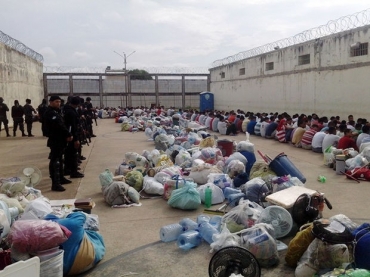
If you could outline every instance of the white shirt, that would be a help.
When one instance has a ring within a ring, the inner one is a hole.
[[[340,138],[339,136],[331,134],[326,134],[323,140],[322,144],[322,148],[323,154],[328,147],[329,147],[337,144]]]
[[[261,137],[265,137],[266,129],[267,125],[271,124],[265,121],[264,121],[261,123],[260,130]]]
[[[317,132],[314,136],[312,140],[312,148],[318,148],[322,147],[323,140],[326,134],[327,133],[321,132]]]
[[[219,121],[217,127],[218,130],[220,134],[225,135],[226,135],[227,127],[227,123],[224,121]]]

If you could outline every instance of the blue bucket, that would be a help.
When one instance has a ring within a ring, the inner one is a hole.
[[[306,179],[303,175],[288,158],[284,153],[281,153],[272,160],[269,165],[270,169],[275,172],[278,176],[282,176],[289,175],[293,177],[297,177],[302,183],[306,183]]]

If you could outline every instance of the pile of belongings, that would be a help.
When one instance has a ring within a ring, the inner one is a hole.
[[[11,257],[11,261],[16,262],[29,259],[37,255],[41,261],[50,261],[49,269],[43,269],[46,277],[50,268],[54,270],[60,270],[60,276],[74,275],[82,273],[89,270],[102,260],[105,254],[105,247],[103,238],[99,233],[99,223],[97,215],[89,214],[80,211],[74,212],[72,208],[57,210],[53,209],[50,203],[50,200],[41,195],[41,191],[31,187],[25,186],[24,181],[16,177],[0,179],[0,223],[3,227],[1,235],[2,241],[2,248],[10,252]]]

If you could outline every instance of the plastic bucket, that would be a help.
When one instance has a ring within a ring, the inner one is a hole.
[[[40,277],[63,277],[63,260],[64,250],[60,250],[56,252],[44,255],[44,257],[40,256],[40,260],[46,256],[47,256],[47,259],[43,260],[40,264]]]
[[[221,151],[223,156],[229,156],[233,154],[234,148],[233,141],[228,140],[224,139],[226,140],[218,140],[217,142],[217,146]]]
[[[293,177],[297,177],[302,183],[306,183],[306,179],[303,175],[288,158],[285,154],[282,153],[275,157],[269,165],[270,169],[274,171],[278,176],[282,176],[289,175]]]
[[[336,164],[336,174],[343,174],[344,171],[345,173],[345,155],[337,155],[335,156]]]

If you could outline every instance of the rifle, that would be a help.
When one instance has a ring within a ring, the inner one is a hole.
[[[89,146],[89,141],[91,144],[91,138],[87,129],[86,122],[85,120],[81,118],[80,120],[79,129],[81,143],[86,144]]]

